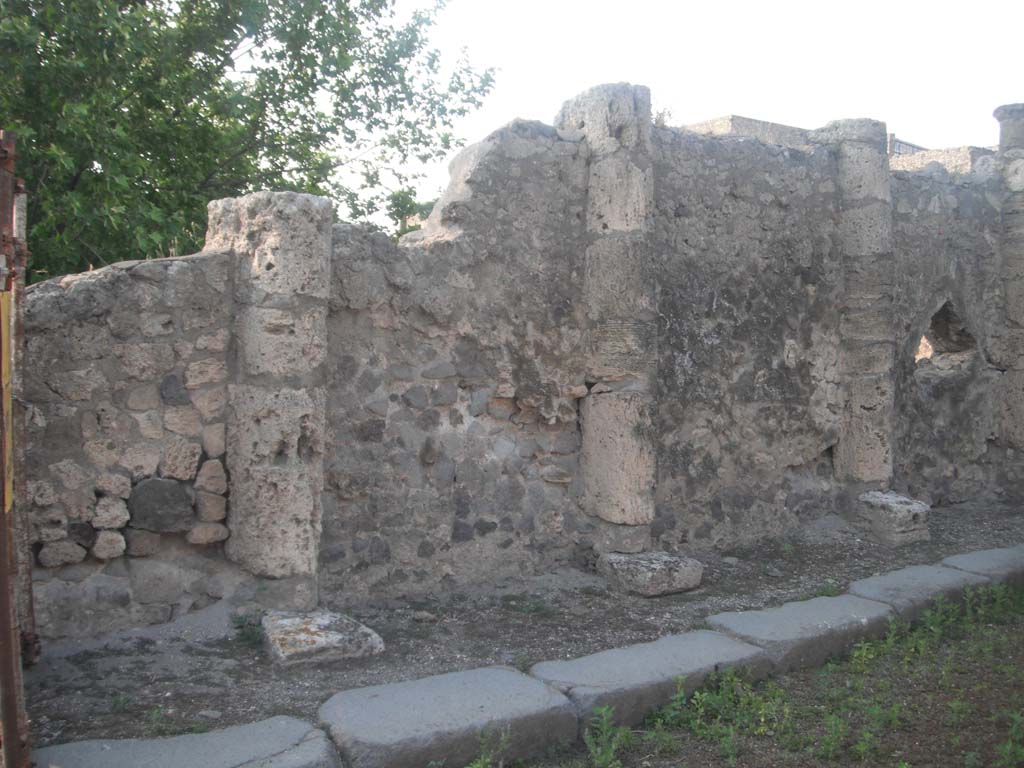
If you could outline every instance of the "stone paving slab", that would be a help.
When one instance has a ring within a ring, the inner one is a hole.
[[[614,707],[617,723],[628,725],[638,724],[651,712],[666,704],[677,691],[677,680],[682,676],[684,690],[689,694],[699,687],[711,672],[726,668],[747,668],[754,678],[765,677],[772,666],[761,649],[717,632],[700,630],[680,635],[670,635],[655,641],[597,653],[572,660],[542,662],[533,666],[529,673],[564,692],[576,704],[581,716],[581,728],[585,728],[595,708],[608,705]]]
[[[956,569],[939,566],[922,565],[904,568],[853,582],[848,589],[850,594],[891,605],[903,621],[912,622],[916,620],[941,597],[958,603],[962,598],[966,587],[979,587],[991,583],[988,578]]]
[[[218,768],[342,768],[337,752],[325,733],[308,723],[291,717],[278,716],[263,721],[200,734],[191,734],[157,739],[93,740],[42,748],[33,752],[32,758],[37,768],[183,768],[187,767]]]
[[[299,613],[269,611],[262,618],[264,645],[271,659],[275,664],[290,665],[301,663],[314,663],[365,657],[384,652],[384,642],[375,631],[346,615],[323,610],[316,610],[311,612]]]
[[[779,607],[752,611],[721,613],[707,618],[711,627],[763,648],[779,673],[819,665],[830,657],[843,654],[857,641],[884,636],[894,612],[888,605],[850,595],[819,597],[804,601],[786,603]]]
[[[506,761],[538,756],[553,747],[574,742],[579,728],[575,708],[565,696],[540,681],[507,667],[488,667],[399,683],[366,687],[337,693],[320,708],[320,718],[351,768],[424,768],[434,760],[453,767],[469,764],[479,753],[484,736],[496,745],[506,731],[509,744],[500,757]]]
[[[1024,586],[1024,545],[1010,548],[983,550],[948,557],[941,561],[942,565],[984,576],[996,583],[1004,583],[1016,586]]]

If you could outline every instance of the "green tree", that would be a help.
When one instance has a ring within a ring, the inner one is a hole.
[[[422,224],[430,214],[437,200],[421,202],[416,200],[415,191],[411,188],[407,187],[388,194],[385,203],[385,210],[387,215],[395,225],[396,229],[395,236],[398,237],[421,228]]]
[[[427,40],[444,0],[399,19],[392,0],[0,0],[0,124],[19,133],[19,174],[25,178],[30,201],[29,218],[32,279],[83,270],[119,260],[191,252],[202,241],[208,201],[260,189],[290,189],[329,195],[355,219],[377,210],[389,196],[388,188],[406,188],[405,163],[439,157],[455,145],[452,122],[478,105],[492,85],[491,71],[477,72],[463,58],[447,63]]]

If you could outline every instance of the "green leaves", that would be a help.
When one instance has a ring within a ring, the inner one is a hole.
[[[200,245],[209,200],[261,189],[290,189],[329,195],[347,207],[344,216],[369,215],[387,202],[389,189],[407,189],[408,181],[400,167],[410,158],[433,159],[452,148],[451,123],[478,105],[491,86],[492,76],[457,60],[447,72],[427,39],[440,3],[398,22],[392,0],[315,0],[151,0],[143,4],[118,0],[0,0],[0,57],[11,64],[0,81],[0,110],[5,128],[19,131],[18,171],[30,192],[30,278],[36,279],[122,260],[190,252]]]

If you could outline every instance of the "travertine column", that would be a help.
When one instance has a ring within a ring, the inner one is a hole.
[[[887,135],[884,123],[870,120],[846,120],[834,122],[812,133],[811,140],[829,146],[837,158],[837,181],[840,205],[838,231],[844,278],[844,295],[840,323],[842,381],[847,390],[846,407],[834,456],[836,475],[845,481],[885,488],[890,485],[893,470],[892,439],[895,345],[894,303],[895,275],[891,182],[887,151]]]
[[[1005,296],[1005,313],[1004,324],[993,347],[993,363],[1005,371],[1002,380],[1001,436],[1010,446],[1017,449],[1024,449],[1024,103],[1001,106],[993,113],[1000,125],[999,161],[1002,170],[1003,192],[1001,199],[1001,225],[1000,248],[1002,258]]]
[[[236,199],[211,203],[206,250],[232,250],[239,256],[234,334],[235,352],[229,394],[227,461],[230,479],[229,538],[225,547],[229,557],[257,575],[279,579],[291,578],[295,586],[276,592],[275,599],[280,606],[306,610],[317,605],[316,579],[321,528],[322,448],[325,420],[325,371],[327,298],[329,289],[332,211],[328,199],[292,193],[259,193]]]
[[[634,526],[650,524],[654,517],[655,454],[652,437],[652,382],[656,361],[656,291],[650,266],[647,230],[653,202],[653,174],[650,153],[650,94],[646,88],[621,84],[596,87],[564,105],[556,121],[560,129],[583,131],[590,149],[587,224],[592,238],[585,257],[584,294],[588,324],[588,381],[591,393],[581,403],[584,506],[588,513],[615,525]],[[626,538],[612,538],[607,548],[621,547]],[[631,539],[630,549],[641,547],[645,537]]]

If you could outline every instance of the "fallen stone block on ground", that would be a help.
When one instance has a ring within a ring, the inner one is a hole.
[[[31,754],[37,768],[276,768],[341,768],[341,763],[336,750],[326,734],[310,724],[291,717],[279,716],[258,722],[200,734],[191,734],[157,739],[93,740],[41,748]]]
[[[872,491],[858,496],[861,503],[860,516],[880,542],[886,545],[895,547],[914,542],[931,540],[928,525],[930,506],[924,502],[907,498],[893,492]]]
[[[709,617],[707,621],[711,627],[763,648],[779,673],[819,665],[830,657],[843,654],[856,642],[882,636],[886,633],[893,612],[889,605],[849,595],[835,597],[821,597],[799,602],[790,602],[776,608],[739,612],[720,613]]]
[[[361,658],[378,654],[384,651],[384,642],[376,632],[348,616],[323,610],[307,613],[294,613],[271,611],[263,615],[262,624],[265,645],[270,656],[275,663],[287,665],[305,662],[322,662],[342,659]]]
[[[505,762],[541,755],[552,747],[572,743],[577,737],[578,720],[574,706],[565,696],[538,680],[506,667],[491,667],[351,690],[336,694],[320,707],[319,717],[351,768],[423,768],[433,761],[449,766],[464,766],[480,753],[482,737],[495,747],[505,739],[505,746],[500,756]]]
[[[956,602],[962,600],[964,590],[969,587],[979,587],[990,583],[988,578],[956,569],[937,566],[923,565],[910,567],[882,574],[853,582],[849,588],[850,594],[892,606],[903,620],[911,622],[917,619],[940,598]]]
[[[613,706],[616,722],[626,725],[638,725],[646,715],[668,703],[679,687],[680,677],[685,691],[690,693],[699,687],[710,673],[727,668],[744,668],[755,678],[765,677],[771,666],[763,650],[720,633],[708,631],[695,631],[686,634],[666,636],[656,641],[606,651],[571,660],[542,662],[533,666],[529,674],[561,690],[574,702],[581,715],[581,727],[585,728],[595,709],[602,706]]]
[[[650,597],[695,589],[702,583],[703,565],[695,559],[660,552],[634,554],[612,553],[603,554],[597,562],[598,571],[608,580],[623,590],[643,596]]]
[[[983,550],[947,557],[940,563],[944,566],[954,568],[987,577],[994,583],[1004,583],[1016,586],[1024,586],[1024,544],[1017,547]]]

